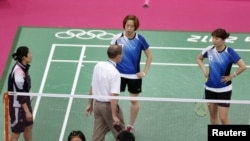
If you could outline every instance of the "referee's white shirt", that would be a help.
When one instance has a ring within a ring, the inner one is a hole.
[[[116,63],[110,60],[106,61],[97,63],[94,68],[92,79],[92,95],[95,96],[97,101],[105,102],[109,102],[111,100],[109,99],[101,96],[109,96],[112,94],[110,93],[120,94],[120,89],[121,77],[119,72],[116,68]]]

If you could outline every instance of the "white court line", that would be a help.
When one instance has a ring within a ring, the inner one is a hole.
[[[150,46],[150,49],[160,49],[165,50],[163,49],[168,50],[200,50],[200,51],[206,47],[206,45],[204,48],[194,47],[178,47],[162,46]],[[52,44],[56,46],[67,47],[82,47],[83,45],[83,44],[54,44]],[[85,45],[84,46],[88,47],[99,48],[103,48],[103,47],[107,48],[109,46],[107,45],[97,45],[89,44],[91,45],[84,44]],[[250,49],[235,49],[236,51],[245,52],[250,52]]]
[[[42,93],[44,88],[45,82],[47,77],[51,62],[54,52],[55,48],[55,45],[52,45],[48,60],[47,61],[46,67],[44,73],[40,87],[39,92],[40,93]],[[41,96],[38,96],[35,104],[33,115],[34,121],[36,116],[36,115],[40,102]]]
[[[71,95],[74,95],[75,93],[76,88],[80,72],[82,65],[82,61],[84,57],[84,55],[86,48],[85,46],[82,46],[82,48],[80,56],[78,62],[77,70],[75,76],[73,84],[71,91]],[[68,122],[69,115],[71,108],[73,100],[73,97],[70,97],[67,108],[63,124],[61,131],[60,137],[59,141],[63,141],[64,134],[65,132],[66,126]]]
[[[199,65],[197,64],[192,64],[176,63],[162,63],[152,62],[151,65],[160,66],[185,66],[183,67],[189,66],[194,67],[195,65],[195,67]],[[68,63],[77,63],[80,61],[78,60],[52,60],[52,62]],[[93,64],[100,62],[104,62],[102,61],[81,61],[79,62],[86,63],[95,63]],[[233,65],[232,67],[238,67],[237,65]],[[141,62],[140,64],[145,64],[145,62]],[[248,68],[250,68],[250,66],[245,66]],[[207,63],[206,66],[208,66]]]
[[[192,47],[194,48],[188,47],[170,47],[154,46],[150,46],[150,49],[154,49],[171,50],[200,50],[200,51],[204,48]],[[199,66],[196,64],[192,64],[176,63],[164,63],[156,62],[152,62],[151,65],[168,66]],[[81,44],[52,44],[56,46],[67,47],[79,47],[84,46]],[[79,61],[77,60],[50,60],[54,62],[72,63],[76,63]],[[86,47],[101,48],[105,47],[105,48],[109,46],[107,45],[92,45],[94,44],[89,45],[85,44]],[[235,49],[236,51],[243,52],[250,52],[250,49]],[[97,63],[101,61],[99,61],[82,61],[82,63]],[[237,65],[233,65],[232,67],[238,67]],[[145,62],[141,62],[141,64],[145,64]],[[245,66],[248,68],[250,68],[250,66]]]

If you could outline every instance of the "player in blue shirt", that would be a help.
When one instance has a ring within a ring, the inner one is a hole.
[[[117,68],[121,74],[121,92],[125,91],[127,85],[131,98],[132,97],[136,97],[141,93],[142,79],[147,73],[150,67],[152,60],[152,56],[149,47],[149,45],[143,36],[137,33],[136,32],[139,26],[139,19],[134,15],[128,15],[123,19],[123,24],[124,32],[118,34],[112,39],[111,44],[115,44],[120,45],[123,47],[123,56],[121,62],[117,63]],[[139,102],[136,100],[131,100],[130,120],[128,125],[127,128],[128,131],[133,132],[134,128],[133,126],[139,111]],[[141,52],[142,54],[143,51],[146,57],[146,61],[145,66],[143,70],[140,70]]]
[[[206,48],[202,50],[201,54],[199,54],[197,58],[197,62],[199,66],[202,70],[207,80],[205,84],[205,99],[224,100],[230,100],[232,93],[232,79],[241,73],[246,70],[246,66],[243,60],[236,51],[232,48],[225,45],[225,40],[231,35],[224,29],[219,28],[211,32],[213,45]],[[230,124],[228,116],[228,112],[230,105],[229,103],[209,103],[208,106],[210,114],[210,120],[211,124],[219,124],[220,122],[223,124]],[[208,60],[209,69],[207,70],[205,66],[203,61],[206,57]],[[238,68],[232,73],[231,70],[233,64],[237,64]]]

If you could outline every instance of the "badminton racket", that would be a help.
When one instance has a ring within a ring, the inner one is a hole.
[[[208,111],[208,104],[205,102],[195,102],[194,110],[195,114],[199,117],[203,117],[207,115]],[[208,79],[209,73],[209,69],[207,69],[206,74],[207,72],[205,79],[206,82]],[[203,94],[202,97],[202,99],[205,99],[205,94]]]
[[[203,117],[207,115],[208,111],[208,106],[206,102],[195,102],[194,110],[195,114],[199,117]],[[204,95],[204,93],[202,99],[206,98],[204,96]]]

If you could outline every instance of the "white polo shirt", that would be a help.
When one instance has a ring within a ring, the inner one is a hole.
[[[119,72],[116,68],[116,63],[110,60],[106,61],[97,63],[94,68],[92,79],[92,95],[95,96],[101,96],[96,98],[97,101],[105,102],[109,102],[110,100],[107,98],[100,97],[103,96],[109,96],[112,94],[110,93],[120,94],[120,89],[121,77]]]

